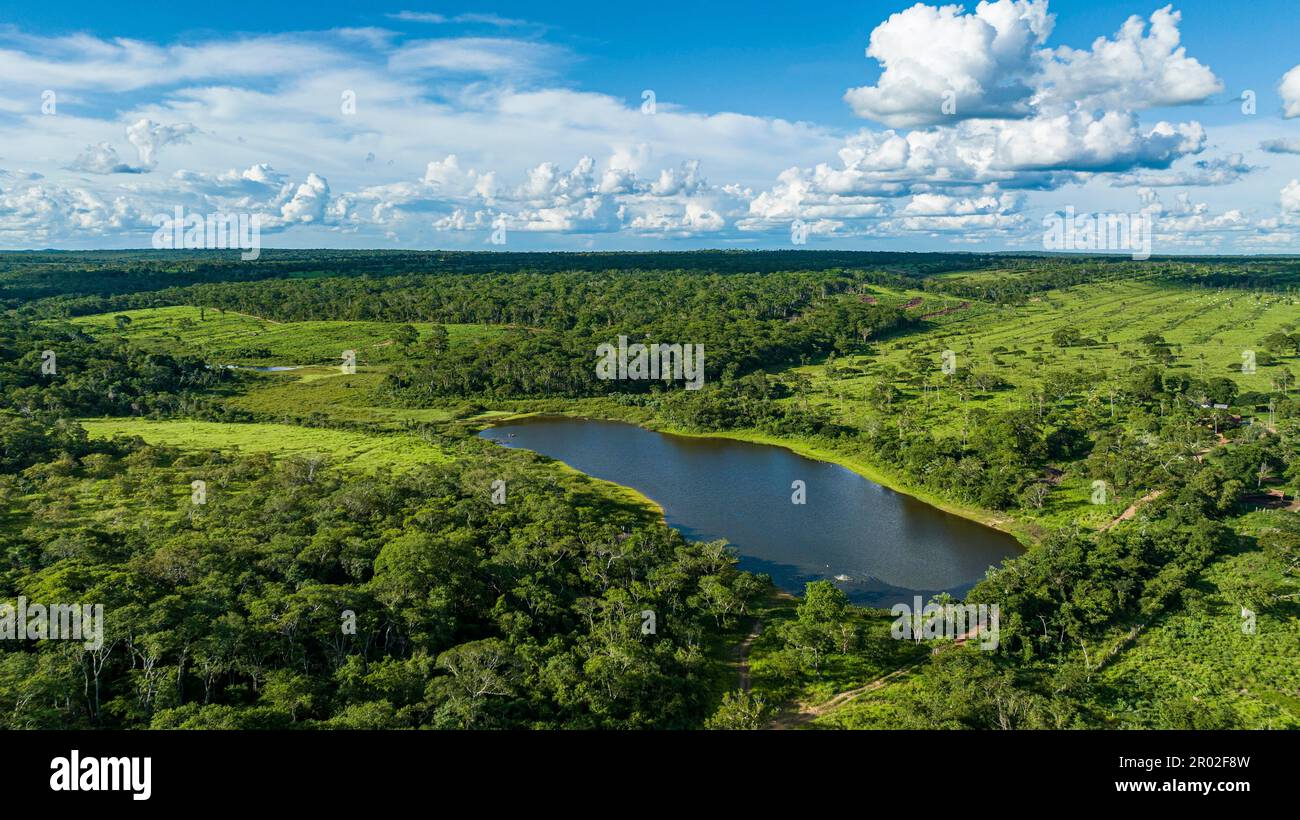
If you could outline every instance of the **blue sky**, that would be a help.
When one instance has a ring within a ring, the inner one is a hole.
[[[862,53],[874,26],[910,2],[839,2],[765,4],[671,0],[651,3],[567,2],[562,3],[500,2],[488,4],[400,3],[391,7],[360,8],[356,2],[269,3],[238,0],[213,5],[166,2],[130,4],[139,13],[126,13],[119,4],[75,0],[10,9],[7,22],[27,32],[52,36],[83,32],[163,42],[245,33],[288,32],[339,27],[390,27],[421,35],[428,25],[394,20],[386,14],[406,10],[448,16],[475,13],[537,23],[513,28],[510,33],[526,36],[543,35],[584,55],[570,77],[574,85],[639,101],[639,92],[649,84],[671,99],[699,111],[726,110],[791,119],[808,119],[852,129],[861,124],[838,99],[847,84],[869,80],[880,72]],[[1258,88],[1276,108],[1275,80],[1300,60],[1296,40],[1300,14],[1293,1],[1252,0],[1248,10],[1227,9],[1221,0],[1193,0],[1174,5],[1183,14],[1182,39],[1188,50],[1213,67],[1231,88]],[[1110,33],[1130,14],[1148,15],[1159,3],[1056,1],[1050,7],[1057,17],[1056,40],[1081,46]],[[446,26],[456,33],[497,33],[500,27],[467,21]]]
[[[959,10],[904,3],[733,4],[696,2],[423,4],[359,7],[352,3],[105,4],[76,1],[8,9],[0,29],[0,247],[148,247],[156,214],[183,210],[257,213],[266,246],[490,248],[493,225],[505,226],[506,249],[789,247],[794,221],[807,228],[809,247],[1040,251],[1043,216],[1049,212],[1150,213],[1155,220],[1156,252],[1300,252],[1300,98],[1300,55],[1293,42],[1300,14],[1291,4],[1267,0],[1242,11],[1199,0],[1172,5],[1021,0]],[[656,96],[652,111],[641,105],[647,88]]]

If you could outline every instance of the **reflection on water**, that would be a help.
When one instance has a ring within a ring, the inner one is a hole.
[[[937,509],[869,481],[841,466],[807,459],[782,448],[723,439],[673,436],[622,423],[559,417],[539,417],[485,430],[481,435],[504,445],[528,449],[564,462],[589,475],[634,488],[663,506],[667,522],[695,541],[725,538],[740,552],[742,568],[770,574],[780,588],[799,593],[807,581],[834,578],[856,603],[883,607],[944,591],[960,596],[992,566],[1022,551],[1013,537]],[[806,504],[792,504],[794,481],[804,481]]]

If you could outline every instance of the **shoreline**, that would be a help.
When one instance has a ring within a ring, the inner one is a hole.
[[[753,430],[710,432],[703,433],[687,432],[671,428],[646,428],[663,433],[695,438],[722,438],[782,448],[807,459],[840,466],[871,482],[898,494],[907,496],[936,509],[1012,536],[1026,547],[1017,530],[1012,527],[1016,522],[1013,518],[994,512],[958,504],[909,486],[874,465],[834,451],[796,440],[790,440]]]
[[[692,438],[720,438],[782,448],[801,457],[842,467],[875,484],[945,512],[1012,536],[1025,549],[1031,548],[1033,541],[1018,527],[1015,519],[1007,515],[954,503],[908,485],[870,463],[796,439],[792,440],[753,430],[739,430],[698,432],[682,430],[659,422],[653,417],[646,421],[635,421],[603,414],[549,410],[512,413],[486,420],[478,432],[514,421],[545,416],[555,416],[632,424],[653,432]],[[656,502],[647,498],[648,502],[661,509]],[[631,490],[623,485],[607,482]]]
[[[535,417],[546,415],[569,415],[561,413],[528,412],[510,415],[492,419],[482,426],[473,434],[472,438],[479,439],[490,445],[529,453],[538,458],[543,458],[560,467],[562,471],[574,474],[589,480],[612,487],[614,492],[627,497],[628,501],[647,508],[647,512],[654,512],[662,522],[666,524],[666,509],[656,501],[635,488],[586,473],[559,459],[521,447],[513,447],[494,441],[480,438],[480,433],[487,429],[524,418]],[[619,421],[612,419],[592,419],[598,420]]]

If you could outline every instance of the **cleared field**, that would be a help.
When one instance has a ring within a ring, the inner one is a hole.
[[[871,300],[882,305],[905,308],[912,317],[931,316],[935,319],[948,314],[940,311],[955,312],[969,305],[967,301],[943,294],[921,290],[888,288],[881,286],[871,286],[865,295]]]
[[[956,352],[958,367],[991,371],[1017,387],[1033,386],[1050,370],[1085,370],[1109,378],[1124,376],[1132,366],[1149,359],[1143,336],[1157,334],[1170,344],[1177,368],[1199,377],[1225,376],[1234,380],[1244,391],[1266,391],[1283,367],[1300,363],[1300,356],[1283,356],[1276,365],[1258,367],[1252,376],[1240,372],[1243,350],[1261,351],[1265,335],[1300,325],[1300,302],[1295,297],[1188,288],[1180,289],[1139,282],[1117,282],[1052,292],[1024,306],[998,308],[981,304],[947,314],[927,331],[897,337],[880,344],[878,362],[895,366],[905,378],[917,372],[915,350],[925,351],[931,372],[921,374],[941,387],[940,354],[948,348]],[[1052,339],[1058,330],[1076,330],[1093,344],[1059,348]],[[972,395],[966,401],[997,404],[1016,401],[1004,392],[1000,397]],[[867,380],[861,377],[837,380],[842,387]],[[821,369],[813,366],[808,373],[817,374]]]
[[[1114,390],[1120,389],[1134,367],[1157,362],[1144,338],[1153,333],[1166,341],[1173,364],[1160,366],[1198,379],[1231,378],[1242,392],[1268,392],[1283,370],[1300,375],[1300,356],[1277,355],[1274,364],[1259,366],[1253,375],[1240,372],[1243,350],[1263,351],[1263,337],[1278,331],[1293,332],[1300,323],[1300,300],[1293,296],[1172,286],[1140,281],[1118,281],[1047,292],[1022,306],[1004,307],[974,302],[928,319],[925,328],[880,340],[872,355],[846,357],[793,369],[808,378],[807,399],[843,423],[860,428],[882,423],[900,423],[932,430],[939,435],[962,435],[973,410],[1001,411],[1033,407],[1054,374],[1086,375],[1090,381],[1088,401],[1105,405]],[[1131,499],[1113,498],[1109,505],[1092,505],[1087,480],[1067,474],[1040,517],[1049,524],[1076,521],[1098,527],[1120,513]],[[1010,386],[998,390],[956,389],[941,371],[941,358],[944,350],[954,350],[958,369],[989,374]],[[900,397],[887,407],[871,400],[871,391],[886,379]],[[1052,338],[1061,330],[1077,331],[1086,343],[1063,347]],[[926,302],[914,309],[924,314],[934,311]],[[802,395],[785,400],[802,403]]]
[[[398,361],[404,354],[401,346],[393,340],[403,323],[351,321],[318,321],[283,323],[243,314],[186,306],[178,306],[135,310],[78,317],[69,321],[94,335],[112,334],[149,349],[198,355],[215,363],[257,366],[293,366],[338,362],[345,350],[357,350],[358,364]],[[502,329],[492,325],[445,324],[451,346],[476,337],[498,333]],[[419,336],[416,346],[427,340],[434,323],[410,323]],[[129,321],[119,322],[119,315]]]
[[[428,424],[450,420],[456,414],[449,408],[409,408],[389,407],[376,404],[373,391],[381,384],[385,374],[383,367],[360,366],[355,374],[343,374],[337,366],[306,368],[289,372],[261,374],[243,394],[228,399],[229,404],[256,414],[262,419],[291,422],[304,421],[316,416],[323,416],[333,423],[373,426],[376,431],[397,429],[408,423]]]
[[[278,456],[323,455],[336,467],[366,472],[382,468],[397,470],[412,469],[424,464],[446,460],[448,456],[439,448],[415,436],[396,434],[370,434],[278,424],[237,424],[195,421],[156,421],[114,418],[110,419],[84,419],[80,421],[92,437],[109,438],[117,435],[138,436],[150,443],[168,445],[189,450],[238,450],[245,453],[272,453]]]
[[[1267,391],[1278,367],[1259,367],[1254,375],[1242,375],[1239,368],[1244,350],[1261,350],[1264,336],[1300,323],[1300,305],[1294,297],[1273,294],[1259,295],[1241,291],[1223,292],[1198,288],[1179,288],[1129,281],[1086,286],[1052,292],[1024,306],[1000,310],[978,317],[959,317],[943,328],[938,338],[959,353],[967,352],[971,368],[992,367],[1011,383],[1024,383],[1041,374],[1040,368],[1088,368],[1109,376],[1121,375],[1148,357],[1141,338],[1156,333],[1172,346],[1176,368],[1185,368],[1198,377],[1232,377],[1243,391]],[[1068,328],[1097,343],[1078,347],[1061,348],[1053,343],[1053,333]],[[896,344],[887,348],[900,362],[905,349]],[[1297,363],[1292,355],[1281,362]]]

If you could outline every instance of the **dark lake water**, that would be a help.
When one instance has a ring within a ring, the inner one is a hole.
[[[800,593],[806,581],[846,576],[852,580],[836,582],[858,604],[886,607],[945,590],[959,597],[991,567],[1023,550],[1013,537],[943,511],[876,484],[843,467],[808,459],[782,448],[723,439],[673,436],[622,423],[561,417],[537,417],[490,428],[479,435],[504,445],[527,449],[561,461],[589,475],[634,488],[664,507],[667,522],[692,540],[727,539],[740,552],[742,569],[769,573],[780,588]],[[792,504],[793,481],[805,482],[806,504]]]

